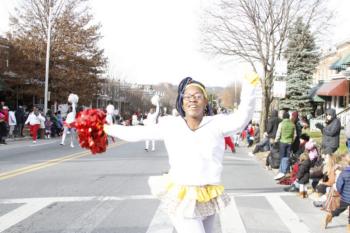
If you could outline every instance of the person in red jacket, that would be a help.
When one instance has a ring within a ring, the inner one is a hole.
[[[227,148],[228,147],[231,149],[232,153],[235,153],[235,144],[233,142],[232,138],[229,136],[225,137],[224,136],[225,142],[225,151]]]

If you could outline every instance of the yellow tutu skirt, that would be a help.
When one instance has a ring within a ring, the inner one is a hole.
[[[151,176],[148,181],[152,194],[161,200],[164,209],[171,215],[180,215],[189,218],[206,217],[217,213],[228,205],[230,201],[229,196],[224,191],[224,187],[221,185],[190,186],[184,185],[178,185],[172,182],[169,175],[165,175],[161,176]]]

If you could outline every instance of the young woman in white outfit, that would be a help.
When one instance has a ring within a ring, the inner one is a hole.
[[[66,136],[69,130],[70,134],[70,147],[74,148],[74,144],[75,128],[76,108],[76,106],[78,102],[78,96],[74,94],[70,94],[68,98],[68,103],[69,101],[72,105],[70,108],[65,121],[64,122],[64,127],[62,135],[62,137],[60,145],[64,146],[65,144],[65,143]]]
[[[241,103],[238,110],[231,114],[226,115],[205,116],[209,109],[207,92],[202,84],[190,78],[186,78],[179,83],[176,107],[181,116],[164,116],[157,125],[128,127],[117,125],[105,125],[104,131],[108,134],[129,141],[139,141],[147,139],[163,140],[168,152],[170,168],[168,175],[156,177],[151,177],[149,181],[151,192],[160,199],[171,219],[178,233],[213,233],[214,216],[231,201],[229,197],[225,192],[221,183],[222,163],[225,149],[224,137],[241,131],[251,119],[254,108],[254,88],[259,79],[256,74],[245,77],[241,96]]]
[[[156,110],[153,109],[155,108],[151,108],[148,114],[147,113],[147,117],[144,121],[144,125],[148,126],[152,125],[157,124],[157,120],[159,113],[160,109],[159,102],[159,97],[158,99],[154,101],[156,106]],[[151,141],[152,147],[152,151],[155,151],[155,140],[153,139],[151,140],[146,140],[145,143],[145,151],[148,151],[149,149],[149,145]]]

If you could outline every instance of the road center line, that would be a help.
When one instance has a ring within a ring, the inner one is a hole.
[[[64,162],[67,161],[80,158],[91,154],[91,152],[89,151],[84,151],[62,157],[50,160],[44,162],[31,165],[17,169],[12,171],[1,173],[0,174],[0,181],[20,175],[35,171],[40,169],[45,168],[59,164]],[[123,144],[126,142],[120,142],[109,146],[109,148],[113,148]]]

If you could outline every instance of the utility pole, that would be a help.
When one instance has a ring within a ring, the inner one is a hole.
[[[51,29],[51,0],[49,0],[49,3],[48,8],[49,6],[48,13],[48,19],[47,38],[47,44],[46,57],[45,76],[45,85],[44,102],[44,114],[46,114],[48,109],[48,88],[49,70],[50,51],[50,47]]]

